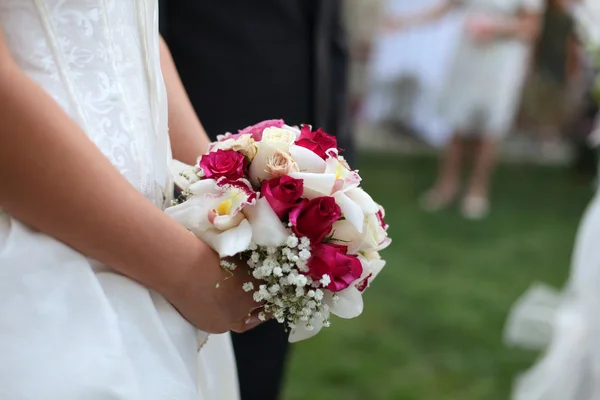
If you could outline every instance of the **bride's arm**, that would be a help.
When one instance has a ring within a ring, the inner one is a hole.
[[[230,329],[238,321],[242,321],[247,312],[254,304],[250,298],[243,300],[232,285],[224,285],[215,293],[215,285],[224,275],[219,266],[218,256],[204,244],[149,202],[124,179],[83,132],[44,91],[24,74],[12,59],[0,31],[0,207],[22,222],[65,243],[84,254],[102,262],[164,295],[192,322],[208,331],[222,331]]]
[[[207,151],[209,143],[209,139],[204,129],[195,112],[182,83],[167,45],[161,37],[160,44],[161,65],[168,94],[169,122],[169,128],[173,153],[173,157],[178,160],[188,164],[194,164],[198,156]]]

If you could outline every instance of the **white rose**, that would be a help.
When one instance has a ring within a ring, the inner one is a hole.
[[[271,127],[264,130],[261,142],[266,143],[280,150],[284,151],[288,151],[291,144],[295,142],[296,138],[296,134],[288,129],[277,128],[275,127]]]

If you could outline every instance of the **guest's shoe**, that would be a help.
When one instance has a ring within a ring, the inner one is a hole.
[[[486,197],[470,195],[465,197],[462,202],[461,207],[461,211],[464,218],[471,220],[481,220],[485,218],[489,214],[490,208],[489,201]]]
[[[456,191],[449,194],[441,194],[438,190],[432,189],[422,195],[419,202],[422,209],[428,212],[436,212],[448,207],[453,203],[456,197]]]

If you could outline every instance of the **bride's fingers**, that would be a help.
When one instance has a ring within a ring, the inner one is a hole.
[[[272,317],[268,314],[261,320],[258,315],[262,313],[262,307],[257,307],[250,312],[243,320],[243,321],[235,325],[231,330],[237,333],[242,333],[250,330],[256,327]]]

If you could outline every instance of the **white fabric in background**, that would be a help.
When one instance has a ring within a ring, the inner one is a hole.
[[[368,122],[375,123],[385,120],[401,120],[419,132],[426,141],[435,146],[442,146],[452,133],[450,127],[439,115],[439,98],[458,38],[462,17],[457,14],[453,14],[431,24],[392,34],[379,35],[375,38],[374,49],[369,75],[369,88],[365,103],[364,115]],[[403,14],[409,15],[432,6],[442,0],[388,0],[384,15]],[[395,86],[404,78],[416,79],[417,85],[416,95],[399,101]]]

